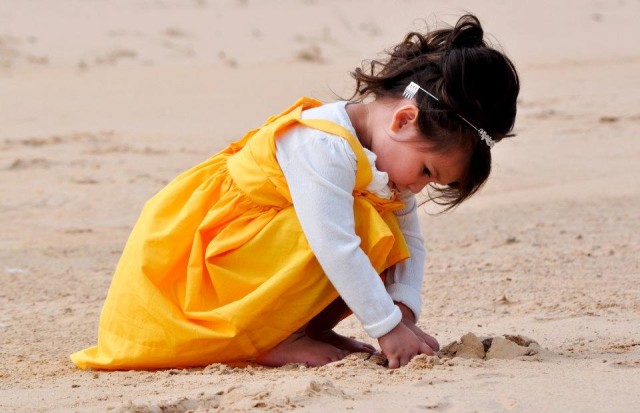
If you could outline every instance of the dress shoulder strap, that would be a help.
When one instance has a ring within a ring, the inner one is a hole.
[[[340,125],[328,120],[322,119],[300,119],[297,121],[309,127],[342,137],[348,142],[355,154],[357,163],[355,190],[364,190],[369,184],[373,177],[371,167],[361,144],[356,137],[345,128]]]

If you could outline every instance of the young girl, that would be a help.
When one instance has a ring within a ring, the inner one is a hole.
[[[421,304],[421,288],[425,255],[414,195],[429,185],[437,202],[453,208],[476,192],[488,178],[491,162],[490,148],[512,131],[520,82],[511,60],[485,43],[478,18],[466,14],[451,28],[425,34],[411,33],[390,51],[388,58],[352,72],[357,87],[352,101],[324,104],[305,97],[208,160],[180,175],[146,204],[124,250],[101,314],[97,346],[72,354],[72,361],[82,369],[142,369],[199,366],[217,362],[252,360],[272,367],[294,362],[316,366],[337,360],[354,351],[375,352],[372,346],[334,333],[333,327],[352,310],[369,336],[376,338],[392,369],[407,364],[414,355],[438,351],[438,342],[416,326]]]

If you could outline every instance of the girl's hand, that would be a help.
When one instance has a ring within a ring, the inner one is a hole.
[[[415,317],[413,313],[404,303],[396,302],[401,311],[403,316],[402,321],[417,337],[423,341],[434,351],[439,351],[439,344],[435,338],[421,330],[415,323]]]
[[[388,367],[394,369],[406,365],[415,356],[419,354],[424,354],[433,355],[434,351],[427,343],[416,335],[404,322],[400,322],[396,327],[389,332],[378,339],[382,352],[388,358]]]
[[[422,341],[426,344],[432,349],[433,353],[425,353],[430,355],[440,350],[439,343],[435,338],[421,330],[421,329],[411,322],[406,322],[403,318],[403,323]]]

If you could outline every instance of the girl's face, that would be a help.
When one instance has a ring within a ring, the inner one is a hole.
[[[463,166],[467,156],[460,151],[443,153],[428,150],[424,148],[424,144],[409,142],[401,142],[390,140],[386,146],[385,151],[379,154],[376,163],[378,169],[387,173],[389,177],[389,186],[400,191],[409,190],[414,193],[418,193],[426,186],[431,183],[442,185],[455,185],[460,179],[464,170]]]
[[[420,192],[426,185],[433,183],[444,185],[451,185],[459,181],[465,171],[465,167],[468,160],[468,154],[461,150],[453,150],[444,153],[430,149],[429,143],[419,131],[417,124],[417,108],[410,104],[401,107],[395,111],[389,126],[379,129],[379,133],[372,133],[371,149],[377,156],[376,165],[378,169],[387,173],[389,177],[389,186],[400,191],[409,190],[414,193]]]

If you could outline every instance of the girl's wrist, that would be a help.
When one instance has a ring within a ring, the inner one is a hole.
[[[405,321],[409,321],[413,324],[415,324],[416,318],[415,320],[415,316],[413,312],[409,307],[404,304],[400,302],[395,302],[395,304],[399,307],[402,314],[402,320]]]

